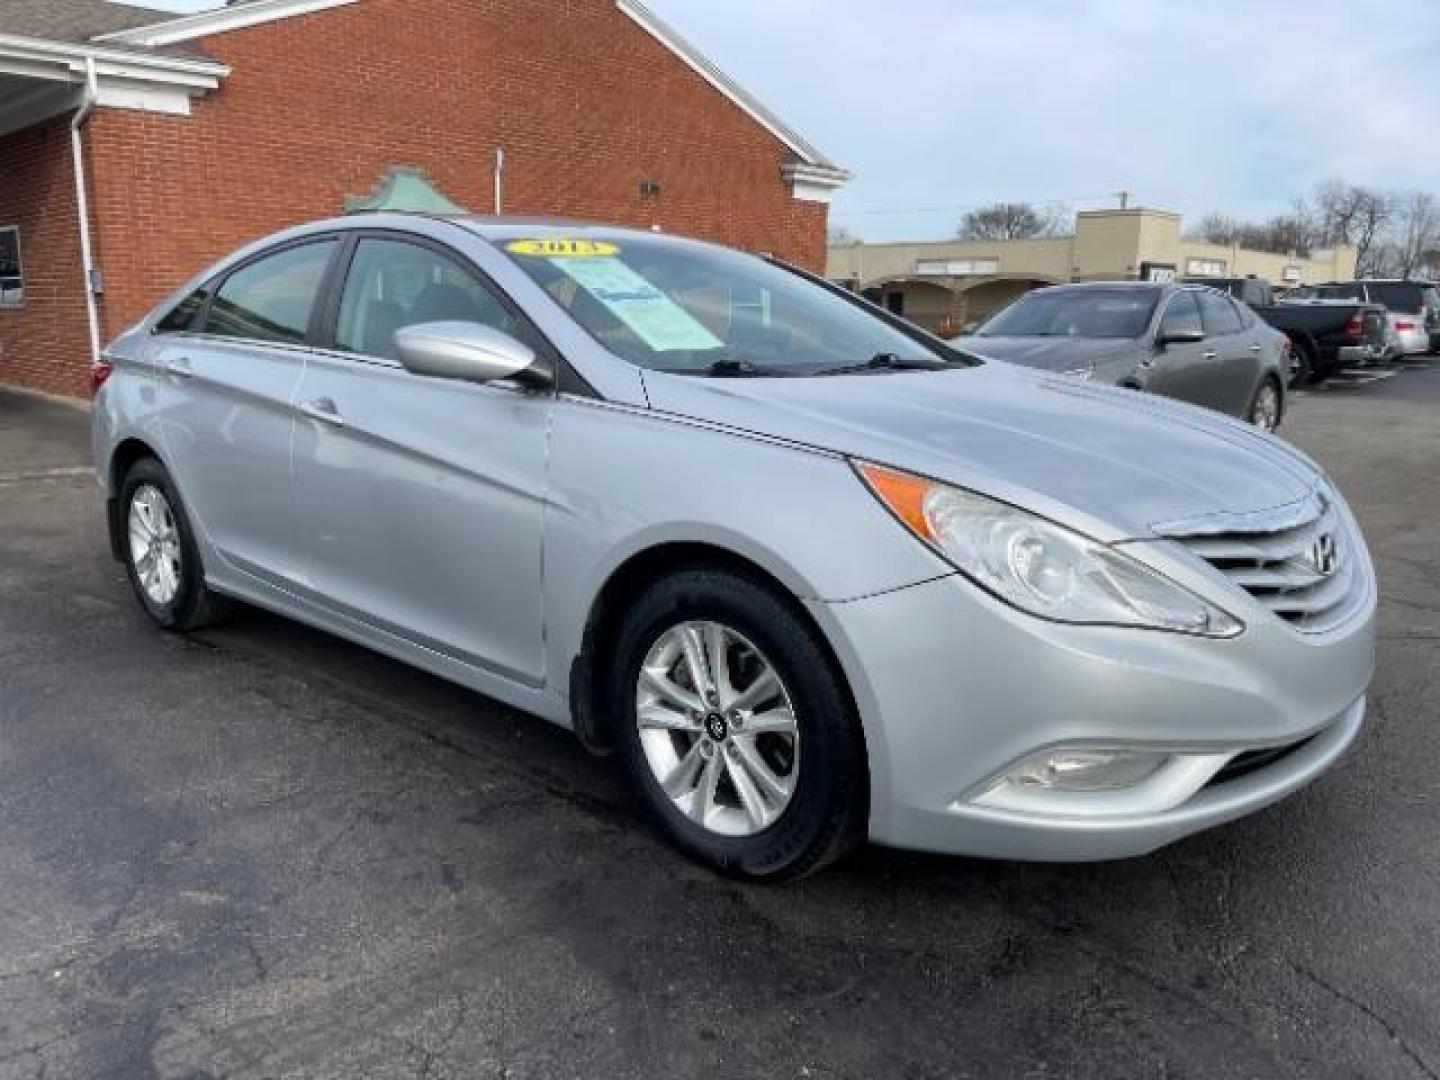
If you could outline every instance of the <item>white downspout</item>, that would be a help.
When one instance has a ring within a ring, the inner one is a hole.
[[[503,214],[503,178],[505,163],[505,152],[503,147],[498,147],[495,153],[494,162],[494,213],[497,217]]]
[[[95,108],[98,98],[98,79],[94,57],[87,55],[85,88],[81,103],[71,122],[71,140],[82,263],[92,364],[99,364],[101,357],[100,325],[95,293],[95,276],[81,131]]]

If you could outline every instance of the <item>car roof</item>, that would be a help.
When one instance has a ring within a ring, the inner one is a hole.
[[[423,222],[442,222],[460,227],[493,244],[500,244],[519,239],[603,239],[609,241],[633,241],[663,239],[678,243],[729,250],[710,242],[682,235],[586,220],[555,217],[493,216],[466,214],[436,214],[389,210],[355,212],[341,216],[304,223],[271,236],[265,242],[282,241],[307,234],[372,228],[401,229]]]
[[[1153,290],[1166,288],[1165,283],[1127,280],[1115,280],[1113,281],[1094,281],[1063,283],[1047,287],[1042,291],[1049,292],[1059,290]]]

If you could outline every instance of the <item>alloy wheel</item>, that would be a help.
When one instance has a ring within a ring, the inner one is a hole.
[[[1278,428],[1280,408],[1278,392],[1273,384],[1266,382],[1259,388],[1251,416],[1252,423],[1268,432],[1273,432]]]
[[[800,765],[800,736],[791,697],[774,667],[757,647],[733,629],[717,622],[689,621],[666,630],[650,648],[641,667],[636,688],[636,717],[643,754],[655,779],[678,812],[707,831],[725,837],[751,837],[775,824],[794,796]]]
[[[180,591],[182,576],[182,552],[180,538],[173,511],[164,493],[154,484],[146,483],[137,487],[131,499],[128,517],[128,534],[130,555],[135,574],[146,597],[154,604],[164,606],[173,602]]]

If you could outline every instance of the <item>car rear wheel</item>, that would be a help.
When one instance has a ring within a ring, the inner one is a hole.
[[[1289,378],[1289,386],[1293,389],[1302,388],[1309,385],[1316,380],[1316,371],[1313,353],[1307,344],[1295,344],[1292,340],[1292,371]]]
[[[120,505],[124,534],[122,554],[131,584],[144,609],[156,623],[169,630],[188,632],[210,624],[223,615],[228,604],[205,586],[203,569],[188,518],[167,470],[154,458],[142,458],[131,467],[122,485]]]
[[[1275,379],[1267,378],[1261,384],[1254,395],[1247,417],[1252,424],[1268,432],[1274,432],[1279,428],[1282,418],[1282,402],[1279,384]]]
[[[810,624],[776,591],[754,578],[724,570],[699,568],[674,574],[649,588],[623,617],[616,645],[610,697],[621,756],[649,815],[680,849],[723,872],[754,880],[791,879],[815,872],[863,840],[868,811],[864,743],[856,713],[830,655]]]

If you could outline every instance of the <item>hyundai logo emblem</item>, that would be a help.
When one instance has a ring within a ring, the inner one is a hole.
[[[1333,534],[1324,534],[1317,539],[1311,548],[1308,557],[1311,564],[1318,573],[1325,577],[1331,576],[1338,570],[1338,551],[1336,542]]]

